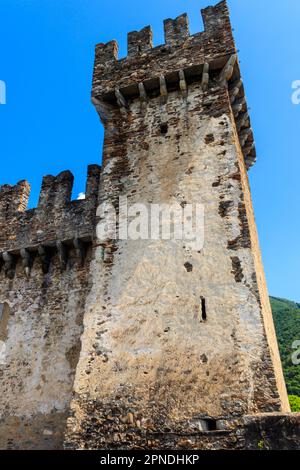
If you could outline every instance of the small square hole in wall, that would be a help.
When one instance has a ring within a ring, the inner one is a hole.
[[[204,420],[206,421],[208,431],[214,431],[218,429],[217,425],[217,421],[213,419],[208,419]]]
[[[200,428],[201,430],[206,432],[209,431],[214,431],[218,430],[217,421],[217,420],[211,418],[207,418],[205,419],[201,419],[199,425],[200,423]]]
[[[164,135],[168,133],[168,124],[166,123],[161,123],[160,126],[160,131],[162,135]]]

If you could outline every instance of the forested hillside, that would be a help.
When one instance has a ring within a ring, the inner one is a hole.
[[[297,400],[300,395],[300,364],[293,364],[292,357],[293,352],[296,360],[300,361],[300,304],[283,299],[271,297],[271,302],[281,357],[287,386],[289,395],[295,396],[289,401],[300,404],[300,398]],[[298,346],[294,342],[299,341]],[[297,405],[294,406],[294,412],[296,409]],[[297,355],[297,348],[299,352]]]

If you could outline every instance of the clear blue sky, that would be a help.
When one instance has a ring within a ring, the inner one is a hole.
[[[189,15],[192,34],[203,29],[199,10],[209,4],[216,4],[216,0],[155,0],[144,2],[137,0],[112,0],[108,2],[99,0],[0,0],[0,42],[1,46],[0,67],[0,80],[7,82],[7,105],[0,107],[1,163],[0,182],[13,184],[22,179],[28,179],[32,185],[31,206],[36,204],[42,177],[46,174],[56,174],[65,169],[70,169],[75,177],[74,197],[84,190],[86,169],[88,163],[101,163],[103,133],[96,114],[90,103],[90,93],[94,47],[95,43],[118,39],[121,57],[126,55],[126,32],[152,24],[156,46],[163,42],[163,19],[176,16],[186,11]],[[229,0],[241,66],[257,144],[258,162],[250,173],[251,186],[269,290],[272,295],[281,296],[300,301],[299,280],[300,252],[299,247],[300,218],[299,214],[300,196],[300,179],[299,136],[300,106],[291,105],[291,82],[300,78],[299,43],[300,0]]]

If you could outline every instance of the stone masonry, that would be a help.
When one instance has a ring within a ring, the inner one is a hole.
[[[80,337],[82,333],[85,303],[89,288],[89,266],[92,255],[92,247],[100,172],[100,166],[89,166],[86,200],[70,202],[73,178],[70,172],[64,172],[57,177],[49,176],[44,177],[38,208],[26,211],[29,192],[29,184],[21,181],[16,187],[2,186],[0,193],[0,307],[9,314],[0,316],[0,391],[0,448],[17,449],[33,448],[41,449],[61,447],[76,368],[80,351]]]
[[[118,61],[118,44],[114,41],[96,46],[92,99],[105,129],[102,171],[97,165],[89,166],[86,200],[71,202],[72,176],[69,172],[44,178],[38,208],[26,211],[29,189],[28,183],[0,187],[0,356],[1,391],[0,400],[0,448],[59,448],[74,449],[217,449],[298,448],[300,415],[290,413],[260,253],[247,174],[256,159],[256,151],[226,1],[202,10],[205,31],[190,36],[187,15],[164,21],[166,44],[153,48],[151,27],[128,33],[128,56]],[[204,246],[195,250],[184,240],[96,238],[96,227],[104,218],[97,210],[98,205],[111,204],[118,213],[120,197],[126,198],[128,207],[134,204],[176,204],[183,208],[188,204],[201,204],[204,208]]]

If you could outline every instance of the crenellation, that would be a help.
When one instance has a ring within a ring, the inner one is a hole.
[[[98,196],[99,186],[100,182],[101,166],[95,164],[93,165],[89,165],[88,168],[88,173],[86,186],[85,197],[86,200],[91,201],[97,200]]]
[[[169,91],[181,90],[183,98],[187,96],[189,87],[196,82],[200,82],[204,94],[212,87],[223,87],[228,88],[233,112],[236,119],[236,125],[240,138],[242,149],[247,143],[247,151],[251,125],[247,109],[246,98],[230,24],[229,13],[225,0],[214,6],[202,10],[202,14],[205,28],[204,32],[198,33],[190,36],[187,15],[183,14],[174,19],[167,19],[164,23],[166,45],[152,48],[152,31],[150,27],[129,33],[128,38],[128,58],[118,61],[115,54],[113,61],[107,61],[104,69],[103,62],[96,50],[92,96],[92,100],[104,121],[109,120],[109,114],[113,112],[114,106],[118,106],[124,118],[130,113],[130,106],[138,98],[142,103],[161,95],[161,104],[167,104]],[[249,152],[245,154],[245,164],[249,170],[256,158],[254,147],[250,159]],[[117,46],[113,42],[101,46],[101,51],[116,50]]]
[[[147,26],[139,31],[132,31],[128,33],[127,44],[128,42],[128,56],[119,60],[118,57],[118,43],[114,40],[104,43],[100,43],[96,45],[95,59],[95,70],[105,67],[111,69],[115,67],[117,71],[122,66],[127,68],[135,57],[138,61],[140,56],[146,53],[149,59],[156,59],[160,56],[164,56],[168,52],[176,52],[176,48],[184,42],[188,42],[185,47],[195,45],[208,55],[210,54],[234,52],[234,43],[231,28],[228,9],[225,0],[214,6],[201,10],[204,26],[204,31],[191,35],[189,31],[189,20],[186,12],[174,19],[169,18],[164,20],[164,27],[165,43],[153,48],[153,34],[151,26]]]
[[[0,253],[6,264],[6,272],[10,277],[14,277],[13,261],[20,257],[23,261],[24,270],[26,275],[30,274],[33,254],[41,259],[43,272],[48,272],[53,250],[62,258],[62,250],[67,255],[75,239],[83,245],[91,243],[93,236],[101,171],[101,167],[97,165],[89,165],[88,170],[85,199],[72,201],[71,197],[74,177],[71,172],[65,171],[56,176],[49,175],[44,177],[37,208],[28,210],[16,210],[25,208],[24,195],[29,196],[29,186],[27,182],[22,182],[14,187],[4,185],[0,193],[0,203],[9,208],[4,211],[6,219],[0,218],[0,228],[1,232],[0,243]]]
[[[214,6],[209,6],[206,8],[201,10],[204,26],[205,32],[215,34],[216,30],[221,31],[222,34],[231,36],[232,41],[233,40],[231,24],[230,23],[230,17],[228,8],[226,0],[223,0]]]
[[[189,30],[189,22],[187,14],[183,14],[174,19],[168,19],[164,20],[164,27],[165,41],[166,45],[171,46],[169,47],[179,46],[188,39],[190,35]]]
[[[97,59],[96,67],[97,66],[112,66],[114,62],[118,60],[118,45],[117,41],[113,40],[106,43],[100,43],[96,45],[95,50],[95,55]]]
[[[23,212],[26,210],[28,203],[30,192],[30,184],[24,180],[19,182],[14,186],[8,185],[4,185],[0,186],[0,221],[3,220],[9,219],[13,214]]]
[[[135,55],[145,53],[153,48],[153,35],[152,31],[151,26],[148,26],[139,31],[133,31],[128,33],[128,57],[135,56]]]
[[[38,206],[38,210],[47,210],[47,212],[53,210],[57,211],[62,209],[66,207],[71,200],[72,191],[74,179],[73,174],[69,171],[64,171],[55,177],[51,175],[45,176],[43,179],[42,186],[40,194]]]
[[[92,96],[97,99],[110,98],[117,83],[121,91],[127,87],[132,88],[135,84],[138,88],[138,83],[150,81],[162,74],[166,76],[180,64],[176,71],[189,68],[191,63],[195,66],[213,62],[212,69],[225,66],[224,57],[228,58],[236,52],[231,30],[228,10],[223,0],[220,4],[202,11],[205,27],[204,31],[193,35],[189,34],[188,18],[186,14],[181,15],[174,20],[168,19],[164,21],[165,37],[166,43],[156,47],[152,47],[152,30],[149,26],[141,30],[128,33],[128,57],[118,60],[117,54],[118,46],[116,42],[112,41],[106,44],[99,44],[96,48]],[[178,45],[184,45],[184,54]]]

